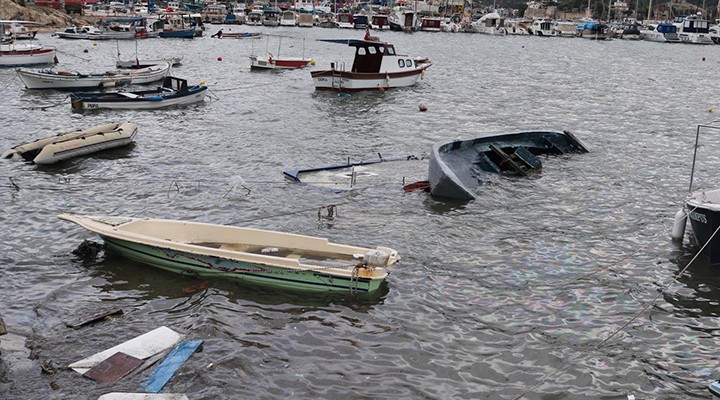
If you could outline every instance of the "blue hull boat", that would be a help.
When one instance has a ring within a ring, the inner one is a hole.
[[[540,169],[542,165],[538,155],[556,155],[568,153],[584,153],[589,150],[570,132],[531,131],[505,134],[490,133],[469,139],[444,142],[434,145],[430,158],[428,177],[431,195],[436,197],[459,200],[472,200],[476,198],[475,190],[482,185],[482,179],[485,173],[495,173],[521,175],[528,175],[531,171]]]

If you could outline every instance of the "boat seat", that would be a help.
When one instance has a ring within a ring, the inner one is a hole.
[[[133,93],[125,92],[118,92],[118,96],[119,95],[129,98],[134,99],[140,97],[139,95]]]
[[[547,150],[547,153],[557,155],[566,153],[565,152],[565,151],[556,145],[556,144],[544,137],[540,139],[542,140],[541,141],[545,146]]]
[[[515,172],[520,174],[526,176],[527,174],[510,156],[501,149],[493,144],[488,145],[492,151],[502,160],[498,165],[501,169],[508,171]]]
[[[542,164],[539,158],[537,157],[526,148],[524,147],[518,147],[514,153],[514,158],[522,162],[523,164],[532,169],[538,169],[542,168]]]
[[[500,167],[495,163],[491,160],[485,152],[478,152],[478,156],[476,161],[472,164],[482,170],[487,172],[491,172],[498,173],[502,172]]]

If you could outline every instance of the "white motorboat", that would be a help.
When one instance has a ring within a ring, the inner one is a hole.
[[[495,35],[503,35],[507,34],[504,25],[504,19],[497,13],[494,12],[483,15],[478,21],[474,22],[470,25],[470,31],[479,33]]]
[[[119,124],[114,123],[101,125],[87,129],[74,131],[48,137],[14,147],[3,153],[2,158],[9,159],[21,157],[36,164],[49,164],[111,148],[119,147],[129,144],[133,141],[138,129],[136,124],[127,122]]]
[[[640,29],[640,35],[642,40],[667,43],[679,43],[680,39],[677,33],[677,28],[674,24],[668,23],[661,23],[659,24],[650,24],[644,29]]]
[[[6,25],[4,30],[4,34],[9,37],[13,38],[16,40],[28,40],[35,39],[36,34],[38,33],[38,29],[32,29],[28,28],[25,24],[15,22]]]
[[[555,31],[552,20],[548,19],[535,19],[532,23],[529,28],[529,34],[537,36],[555,36]]]
[[[701,44],[705,45],[710,44],[714,44],[714,42],[710,36],[710,24],[708,20],[704,19],[699,15],[686,16],[681,22],[676,22],[675,24],[678,28],[678,35],[682,43],[697,44]]]
[[[558,37],[567,37],[569,38],[578,36],[578,28],[577,23],[569,21],[555,21],[553,24],[554,35]]]
[[[10,44],[4,44],[0,45],[0,66],[20,66],[27,65],[50,64],[57,62],[56,55],[56,49],[52,47],[35,44],[20,44],[12,43]]]
[[[280,25],[283,26],[295,26],[297,25],[296,14],[295,12],[290,10],[286,10],[281,14]]]
[[[91,34],[99,34],[103,31],[92,25],[83,25],[81,26],[73,26],[69,27],[62,31],[57,31],[52,35],[65,39],[88,39]]]
[[[82,89],[112,87],[133,84],[146,84],[162,80],[169,74],[171,67],[168,62],[140,69],[131,69],[107,71],[103,73],[92,73],[86,74],[77,72],[57,71],[50,69],[35,70],[23,68],[19,68],[16,72],[27,89]]]
[[[415,84],[432,64],[428,59],[413,59],[407,56],[397,54],[393,45],[385,42],[369,40],[358,40],[347,39],[343,40],[323,40],[329,42],[345,44],[355,49],[355,57],[350,70],[345,70],[343,63],[331,63],[330,70],[316,71],[311,72],[316,90],[334,90],[342,92],[368,90],[383,90],[389,88],[407,87]]]

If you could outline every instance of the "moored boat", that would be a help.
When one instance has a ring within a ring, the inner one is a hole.
[[[685,213],[692,229],[695,243],[699,246],[704,247],[704,252],[711,264],[720,264],[720,234],[717,233],[720,226],[720,189],[706,191],[704,190],[691,193],[685,201]]]
[[[114,123],[96,126],[88,129],[69,132],[51,136],[31,142],[16,146],[3,153],[2,158],[7,159],[19,157],[37,164],[50,164],[67,159],[129,144],[133,141],[138,129],[136,124],[127,122],[119,124]]]
[[[258,39],[262,37],[262,32],[225,32],[221,29],[216,33],[210,36],[213,37],[219,38],[236,39]]]
[[[57,31],[52,35],[65,39],[89,39],[90,34],[99,34],[103,32],[96,27],[92,25],[83,25],[81,26],[73,26],[65,28],[63,31]]]
[[[345,64],[331,63],[330,70],[315,71],[311,73],[316,90],[358,91],[365,90],[377,90],[391,88],[405,87],[413,85],[423,76],[425,70],[433,64],[428,59],[413,59],[407,56],[397,54],[393,45],[388,43],[379,41],[345,39],[347,40],[323,40],[331,42],[345,44],[355,49],[355,57],[351,69],[346,70],[340,66]]]
[[[710,36],[710,26],[709,21],[705,19],[700,15],[693,15],[682,18],[678,18],[679,21],[675,23],[678,29],[678,36],[683,43],[708,45],[709,44],[714,44],[714,42]]]
[[[37,44],[18,44],[13,43],[9,44],[4,44],[0,45],[0,66],[17,66],[30,65],[51,64],[57,62],[56,55],[56,50],[54,47],[44,46]]]
[[[70,94],[71,104],[73,111],[79,111],[99,109],[157,109],[181,105],[186,105],[203,101],[206,94],[207,88],[202,81],[199,85],[189,87],[186,80],[167,75],[161,88],[153,90],[129,92],[109,92],[75,93]]]
[[[60,214],[59,218],[75,223],[98,235],[103,239],[109,250],[144,264],[174,272],[196,276],[213,277],[312,291],[346,291],[375,292],[388,275],[388,268],[401,259],[396,251],[387,247],[367,248],[336,244],[322,238],[264,230],[185,221],[138,218]]]
[[[430,157],[428,175],[432,196],[460,200],[474,200],[477,195],[474,191],[483,184],[484,173],[506,173],[526,175],[533,170],[539,170],[542,165],[537,155],[548,154],[562,154],[570,152],[583,153],[589,151],[571,132],[529,131],[524,132],[500,134],[490,133],[469,139],[441,142],[434,145]]]
[[[116,60],[116,68],[129,68],[140,69],[165,63],[169,63],[173,67],[182,63],[183,56],[177,56],[175,57],[170,57],[154,59],[144,59],[122,60]]]
[[[674,24],[668,23],[661,23],[659,24],[650,24],[644,29],[640,29],[640,35],[642,40],[667,43],[679,43],[681,41],[677,33],[677,28]]]
[[[251,69],[296,69],[305,67],[310,64],[312,60],[311,58],[297,57],[274,57],[271,53],[266,56],[262,56],[252,55],[249,57],[251,61]]]
[[[162,80],[169,74],[171,67],[169,63],[164,63],[140,69],[132,69],[108,71],[101,73],[84,73],[64,71],[57,71],[50,69],[35,70],[22,68],[16,70],[19,77],[27,89],[58,89],[62,90],[75,89],[86,89],[110,87],[132,84],[146,84]]]

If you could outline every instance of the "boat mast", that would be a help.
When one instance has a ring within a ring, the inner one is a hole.
[[[648,9],[647,20],[649,21],[651,17],[652,4],[652,0],[650,0],[649,3]]]

